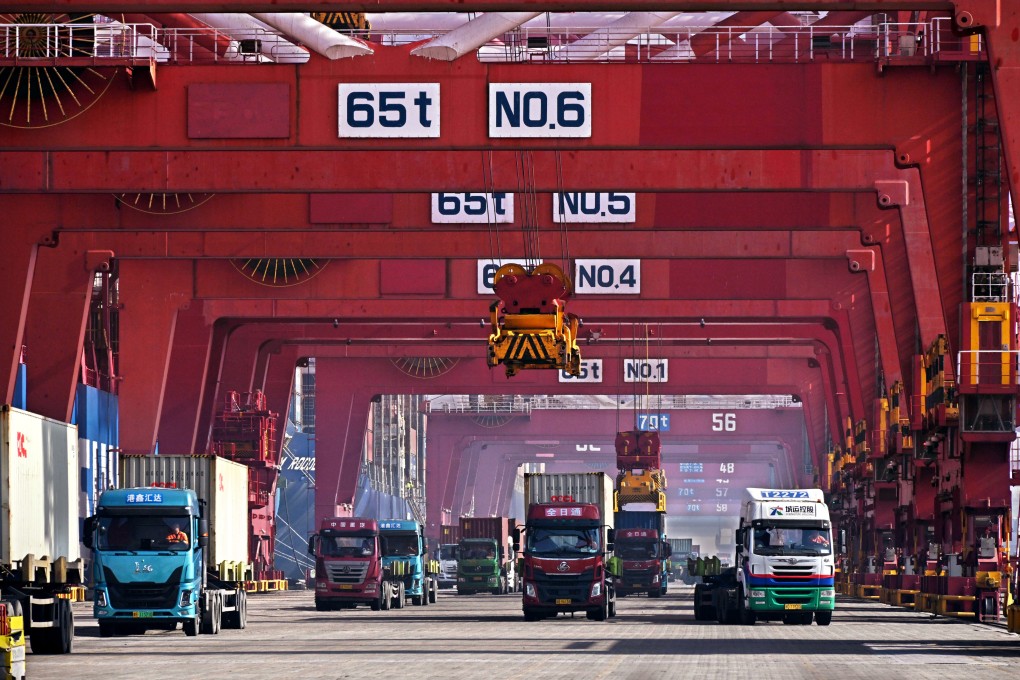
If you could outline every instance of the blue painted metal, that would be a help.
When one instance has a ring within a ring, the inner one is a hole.
[[[14,394],[12,400],[12,407],[27,411],[27,368],[24,363],[20,363],[17,369]]]
[[[78,426],[79,438],[78,446],[79,454],[80,485],[79,513],[83,517],[95,514],[98,499],[103,490],[118,486],[119,430],[119,401],[117,396],[90,386],[79,384],[76,391],[72,422]]]

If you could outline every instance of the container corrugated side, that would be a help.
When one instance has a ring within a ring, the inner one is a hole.
[[[665,514],[653,511],[622,511],[615,514],[615,528],[619,530],[622,529],[652,529],[658,531],[661,538],[665,531]]]
[[[29,554],[74,560],[80,557],[78,502],[77,495],[77,430],[74,426],[4,405],[1,410],[0,463],[2,470],[0,537],[0,561],[9,565]]]
[[[603,519],[608,526],[612,527],[614,523],[613,502],[613,479],[601,471],[592,473],[525,473],[525,509],[533,504],[537,504],[553,502],[553,498],[571,497],[575,503],[592,503],[601,507]]]
[[[508,527],[509,518],[501,517],[460,517],[461,539],[491,538],[501,545],[506,545],[509,538]]]
[[[207,503],[206,511],[209,522],[209,565],[214,566],[225,561],[248,562],[248,529],[249,521],[248,498],[248,467],[234,462],[213,456],[124,456],[120,462],[120,478],[122,488],[170,484],[195,491],[199,499]]]

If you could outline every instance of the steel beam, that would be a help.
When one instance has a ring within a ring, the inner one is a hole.
[[[30,411],[64,422],[70,422],[73,408],[76,389],[80,377],[83,346],[96,269],[108,270],[112,253],[89,253],[76,246],[74,236],[68,236],[59,248],[44,248],[39,252],[29,305],[25,336],[26,360],[30,378],[27,382],[27,407]]]
[[[168,372],[171,347],[178,311],[193,298],[191,262],[177,260],[121,262],[119,271],[121,311],[120,316],[120,375],[122,379],[119,394],[121,451],[129,453],[153,453],[156,444],[157,425],[160,419]]]
[[[204,404],[211,409],[211,403],[202,399],[204,381],[212,361],[213,326],[205,319],[202,300],[194,300],[178,313],[171,350],[169,374],[172,379],[168,380],[157,435],[161,453],[168,454],[189,454],[204,453],[206,449],[204,440],[202,446],[196,446],[196,435],[199,418]]]
[[[763,10],[770,9],[778,11],[807,10],[817,11],[838,10],[858,10],[871,12],[908,11],[950,11],[960,3],[947,0],[634,0],[358,0],[350,1],[324,0],[24,0],[14,3],[0,1],[0,12],[137,12],[141,13],[208,12],[285,12],[326,11],[381,12],[511,12],[515,11],[562,12],[587,11],[673,11],[678,12]],[[982,5],[995,5],[1005,0],[989,0]]]

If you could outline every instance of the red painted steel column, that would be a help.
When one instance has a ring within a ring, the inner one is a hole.
[[[261,387],[266,397],[269,410],[279,414],[273,445],[274,460],[279,463],[282,453],[283,437],[285,433],[291,407],[296,368],[297,357],[296,348],[286,347],[274,353],[270,353],[264,374],[256,377],[256,387]]]
[[[331,516],[337,516],[339,504],[353,504],[362,458],[362,448],[369,415],[371,398],[375,393],[384,393],[360,377],[355,361],[316,361],[316,402],[315,406],[316,424],[316,477],[315,504],[316,520]]]
[[[165,390],[164,405],[159,423],[158,440],[161,452],[167,454],[190,454],[206,452],[206,441],[200,446],[196,446],[196,435],[202,403],[202,387],[209,366],[213,335],[213,327],[204,316],[204,305],[200,300],[193,300],[178,313],[170,358],[169,379]]]
[[[1014,215],[1020,215],[1020,38],[1020,4],[1003,0],[997,4],[998,21],[990,11],[991,3],[972,1],[959,3],[959,8],[970,12],[977,23],[985,25],[985,34],[1003,145],[1003,155],[1011,196]]]
[[[96,268],[108,270],[111,252],[91,255],[83,250],[80,242],[86,239],[75,235],[63,235],[60,247],[43,249],[38,253],[25,332],[26,358],[30,379],[27,384],[27,406],[30,411],[67,423],[71,418],[76,387],[81,367],[82,350]]]
[[[200,399],[197,405],[197,423],[194,434],[194,450],[206,451],[210,445],[212,427],[218,405],[216,397],[225,356],[228,337],[237,324],[224,321],[213,322],[212,335],[210,342],[208,366],[204,373],[200,393]]]
[[[192,298],[192,262],[185,260],[124,260],[119,263],[121,312],[120,345],[120,441],[123,452],[150,453],[154,450],[158,425],[162,409],[164,390],[168,375],[171,342],[173,338],[178,310]]]
[[[426,508],[427,526],[430,537],[437,539],[440,535],[440,528],[444,508],[449,508],[444,502],[447,488],[450,484],[451,472],[453,468],[454,446],[459,436],[435,431],[443,426],[438,424],[444,421],[429,418],[427,422],[426,493]]]
[[[30,295],[40,242],[52,244],[49,229],[31,229],[8,223],[0,231],[4,245],[4,266],[0,268],[0,290],[5,291],[0,297],[0,350],[4,353],[0,365],[0,385],[3,389],[3,403],[10,404],[13,400],[17,371],[21,356]]]

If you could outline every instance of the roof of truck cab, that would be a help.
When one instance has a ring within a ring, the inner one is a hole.
[[[133,488],[105,490],[99,499],[98,508],[121,507],[145,507],[188,506],[197,511],[198,505],[197,496],[193,490],[186,489],[155,487],[137,487]]]

